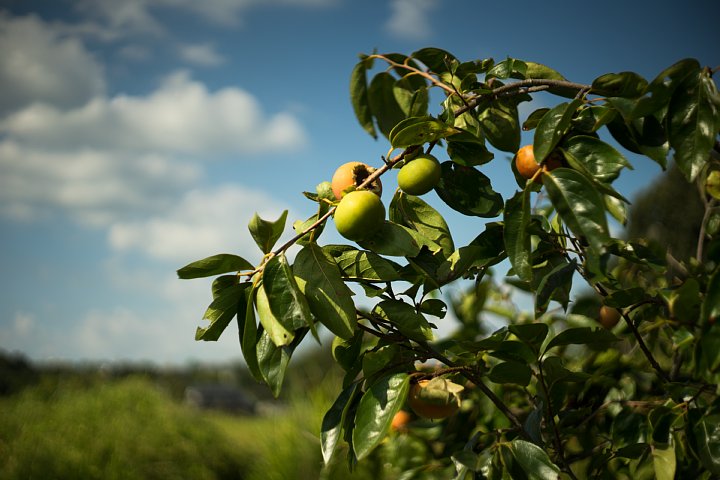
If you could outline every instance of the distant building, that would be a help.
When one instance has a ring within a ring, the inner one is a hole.
[[[247,414],[254,414],[256,411],[256,402],[248,397],[240,388],[231,385],[215,384],[206,384],[187,387],[184,394],[184,399],[185,403],[200,409],[206,409],[219,410],[232,413]]]

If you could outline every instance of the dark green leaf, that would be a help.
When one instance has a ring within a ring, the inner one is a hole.
[[[430,325],[423,315],[416,312],[414,307],[400,300],[385,300],[378,304],[373,311],[396,326],[402,334],[411,339],[420,342],[425,342],[433,338],[432,330]]]
[[[276,399],[279,396],[284,379],[285,373],[292,354],[294,350],[305,335],[309,329],[304,329],[299,331],[295,340],[292,344],[283,346],[276,346],[266,331],[263,331],[257,343],[257,350],[258,366],[263,378]],[[259,294],[262,289],[257,289]]]
[[[355,428],[352,435],[353,447],[358,460],[365,458],[387,435],[394,415],[400,410],[408,394],[410,377],[406,374],[400,373],[384,377],[373,383],[361,398],[355,418]]]
[[[236,285],[238,285],[239,279],[238,275],[225,275],[217,277],[213,280],[212,285],[212,293],[213,299],[217,299],[220,294],[226,289]]]
[[[488,376],[489,380],[498,384],[515,384],[523,386],[529,385],[532,374],[530,367],[526,364],[513,361],[507,361],[496,365],[489,373]]]
[[[597,138],[589,136],[574,136],[563,142],[562,147],[567,155],[571,156],[576,162],[580,162],[597,180],[601,182],[610,183],[618,177],[621,170],[625,167],[632,168],[628,161],[616,150],[613,147]]]
[[[706,294],[702,305],[700,318],[703,322],[712,323],[720,322],[720,269],[717,269],[712,276],[709,281]]]
[[[554,107],[545,114],[540,120],[535,131],[533,145],[533,150],[536,162],[541,163],[551,153],[560,142],[571,126],[571,121],[576,110],[583,103],[579,100],[574,100],[571,102],[563,102]]]
[[[481,141],[458,141],[459,135],[455,135],[448,140],[446,150],[451,160],[456,164],[470,167],[485,164],[492,160],[494,156]]]
[[[520,128],[517,108],[515,105],[496,102],[481,111],[478,117],[482,131],[489,142],[495,147],[500,150],[513,153],[518,150],[520,143]]]
[[[645,92],[648,86],[648,82],[639,75],[633,72],[623,72],[619,73],[611,73],[603,75],[594,80],[592,84],[592,93],[602,96],[636,98],[642,96]]]
[[[388,282],[400,279],[400,274],[398,273],[401,268],[399,264],[386,259],[375,253],[370,251],[362,250],[346,245],[327,245],[322,248],[332,257],[341,270],[344,277],[354,280],[361,280],[381,282]]]
[[[245,290],[245,313],[238,311],[239,340],[244,359],[245,359],[248,369],[257,381],[262,382],[263,378],[262,373],[260,372],[257,355],[257,344],[260,338],[255,316],[254,305],[254,297],[258,287],[253,287]]]
[[[344,389],[336,399],[333,404],[323,417],[321,428],[321,447],[324,463],[327,465],[330,461],[341,437],[343,425],[348,411],[348,407],[358,391],[359,383],[355,383]]]
[[[689,75],[674,92],[668,109],[669,127],[669,142],[675,153],[675,159],[680,169],[688,180],[692,182],[706,163],[717,137],[720,126],[720,120],[717,105],[718,92],[712,79],[707,76],[703,71],[695,75]]]
[[[450,71],[450,66],[452,62],[457,62],[457,59],[453,55],[446,51],[438,48],[434,48],[424,48],[411,54],[411,57],[418,60],[428,67],[429,70],[435,73],[441,73]]]
[[[308,302],[299,287],[284,252],[269,259],[265,265],[262,284],[268,300],[270,309],[274,317],[289,331],[294,331],[304,327],[313,327],[313,322]]]
[[[442,162],[442,177],[435,190],[438,195],[448,206],[465,215],[484,217],[494,217],[502,210],[502,196],[493,190],[490,179],[475,168],[458,165],[450,161]]]
[[[576,269],[575,261],[562,263],[556,266],[542,278],[537,289],[535,301],[535,306],[536,312],[544,313],[547,309],[550,300],[558,301],[562,305],[564,309],[567,309],[569,291],[572,285],[572,279]]]
[[[510,444],[510,450],[514,458],[528,477],[528,480],[558,480],[560,473],[560,469],[551,461],[546,452],[535,444],[519,439],[514,439]]]
[[[245,289],[249,287],[247,282],[224,289],[213,301],[209,306],[204,314],[203,319],[210,320],[210,325],[204,328],[197,327],[195,336],[195,340],[216,341],[233,318],[238,312],[239,305],[244,308],[243,302]]]
[[[251,235],[262,252],[266,254],[270,252],[275,244],[282,234],[284,229],[288,212],[286,209],[277,220],[273,222],[261,219],[256,212],[248,225]]]
[[[609,240],[608,226],[605,214],[603,198],[597,191],[589,179],[578,172],[567,168],[559,168],[542,175],[543,182],[551,202],[562,219],[576,236],[583,238],[595,249],[600,251],[603,244]]]
[[[574,128],[585,133],[593,133],[613,120],[617,114],[616,110],[606,106],[594,105],[580,108],[576,117],[573,121]]]
[[[548,333],[548,326],[544,323],[532,323],[528,324],[512,324],[508,326],[508,331],[516,336],[525,343],[531,346],[534,350],[539,351],[539,348],[545,339]]]
[[[577,344],[606,345],[617,342],[618,338],[614,336],[611,332],[601,327],[578,327],[565,330],[552,339],[546,347],[546,351],[558,346],[563,346],[573,344]]]
[[[540,108],[533,111],[528,117],[522,125],[522,130],[526,131],[535,129],[542,118],[551,108]]]
[[[406,117],[416,117],[428,114],[427,113],[429,98],[427,86],[423,80],[417,81],[422,77],[416,76],[406,76],[397,81],[393,91],[395,98]]]
[[[676,89],[688,75],[697,74],[701,69],[699,62],[695,59],[683,59],[662,71],[648,86],[646,94],[635,103],[629,117],[632,119],[641,118],[666,108],[672,95]]]
[[[623,308],[638,304],[649,298],[648,294],[644,288],[640,287],[633,287],[635,288],[630,288],[619,290],[610,294],[605,298],[604,302],[607,306],[619,308]]]
[[[573,372],[565,367],[561,358],[553,356],[546,357],[542,363],[542,367],[547,385],[552,386],[559,382],[585,382],[591,376],[583,372]]]
[[[315,317],[319,321],[337,336],[346,339],[351,338],[356,327],[356,313],[351,291],[343,282],[339,268],[331,256],[316,244],[308,244],[297,254],[293,268],[300,290],[304,295],[311,311]]]
[[[390,139],[390,133],[397,124],[405,118],[405,115],[395,98],[394,94],[395,78],[389,72],[381,72],[376,75],[371,82],[368,92],[368,98],[371,111],[377,122],[378,127],[382,134]]]
[[[400,348],[397,344],[391,344],[389,345],[385,345],[366,352],[362,358],[362,370],[364,378],[370,378],[377,373],[388,367],[398,355]]]
[[[219,254],[197,261],[193,262],[183,267],[177,271],[179,279],[191,279],[212,276],[230,272],[236,272],[246,270],[251,270],[255,267],[244,259],[236,255],[228,254]]]
[[[386,221],[373,236],[367,239],[356,242],[362,247],[381,255],[396,256],[413,257],[419,254],[421,246],[426,243],[430,244],[432,243],[429,239],[425,239],[418,233],[406,227],[390,222]],[[441,247],[434,245],[438,249]]]
[[[517,78],[526,78],[527,64],[519,59],[508,58],[507,59],[496,64],[486,73],[486,80],[493,77],[501,79],[504,79],[512,77]]]
[[[454,245],[449,228],[444,218],[432,207],[419,197],[406,194],[398,190],[391,201],[389,209],[389,217],[392,222],[408,227],[412,229],[441,246],[447,256],[454,251]]]
[[[350,98],[357,120],[366,132],[370,134],[373,138],[377,138],[377,134],[373,122],[372,115],[368,98],[368,90],[366,73],[368,66],[368,60],[362,59],[352,70],[350,82]]]
[[[504,211],[504,242],[506,251],[514,272],[521,280],[530,281],[532,278],[532,267],[530,262],[531,250],[531,237],[528,227],[530,223],[531,216],[530,207],[530,189],[517,192],[512,198],[507,200]]]
[[[716,414],[703,418],[693,426],[693,432],[696,438],[699,456],[703,466],[715,475],[720,475],[720,415]]]

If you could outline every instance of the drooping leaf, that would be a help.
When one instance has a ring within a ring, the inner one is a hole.
[[[321,426],[321,447],[324,463],[327,465],[331,460],[338,444],[341,438],[342,429],[348,410],[350,404],[357,393],[359,388],[360,383],[354,383],[343,390],[326,413],[323,418]]]
[[[318,321],[325,325],[329,330],[339,337],[346,339],[351,338],[356,328],[356,313],[351,291],[344,283],[338,266],[331,256],[316,244],[309,244],[297,253],[293,267],[301,291],[307,300],[310,310]]]
[[[282,234],[285,227],[288,212],[286,209],[276,221],[269,221],[261,219],[256,212],[248,225],[251,235],[260,249],[265,254],[269,253]]]
[[[428,67],[429,70],[437,74],[450,71],[450,65],[457,60],[452,54],[439,48],[427,47],[412,53],[411,57],[418,60]]]
[[[411,339],[416,341],[423,342],[431,340],[433,336],[430,324],[424,316],[416,312],[414,307],[400,300],[385,300],[376,305],[373,311],[396,326],[401,333]]]
[[[720,268],[713,273],[710,279],[701,309],[701,313],[700,317],[703,322],[712,323],[720,321]]]
[[[601,327],[575,327],[563,331],[551,340],[547,345],[545,350],[548,351],[552,348],[559,346],[563,346],[573,344],[588,344],[605,346],[618,341],[618,338],[609,331]]]
[[[441,246],[447,256],[454,251],[454,243],[448,226],[444,218],[431,206],[419,197],[406,194],[398,190],[391,201],[389,209],[389,217],[391,221],[413,229]]]
[[[350,82],[350,97],[354,112],[358,121],[365,131],[374,138],[378,138],[374,125],[368,97],[367,73],[367,69],[372,62],[363,57],[352,70]]]
[[[589,172],[600,182],[610,183],[618,177],[623,167],[632,168],[631,164],[625,159],[623,155],[611,146],[595,137],[578,135],[570,138],[561,145],[564,151],[578,162],[582,163]]]
[[[418,76],[407,76],[398,80],[395,84],[393,92],[396,100],[406,117],[417,117],[427,114],[429,98],[428,90],[424,80]]]
[[[676,477],[677,460],[676,455],[675,448],[672,444],[663,446],[653,445],[651,448],[656,480],[674,480]]]
[[[475,168],[458,165],[451,161],[441,163],[442,171],[442,177],[435,190],[439,197],[449,206],[455,210],[468,216],[495,217],[502,208],[502,196],[493,190],[490,179]]]
[[[700,419],[693,427],[694,435],[696,439],[698,452],[703,466],[715,475],[720,475],[720,415],[715,414]]]
[[[718,92],[712,79],[702,71],[697,74],[687,76],[674,92],[668,109],[669,127],[669,142],[675,153],[675,159],[680,169],[690,183],[695,179],[706,162],[717,137],[720,126],[720,114],[718,110]]]
[[[482,131],[489,142],[495,147],[500,150],[513,153],[518,150],[520,143],[520,127],[517,106],[508,103],[495,102],[488,107],[482,110],[478,117]]]
[[[576,236],[583,238],[594,248],[600,251],[603,244],[609,240],[609,233],[605,214],[603,198],[588,179],[577,171],[565,168],[559,168],[546,173],[542,176],[543,184],[554,207],[562,219]]]
[[[501,384],[515,384],[523,386],[529,385],[532,375],[531,369],[527,364],[514,361],[508,361],[497,364],[489,373],[487,378],[494,383]]]
[[[207,258],[193,262],[179,269],[177,272],[179,279],[190,279],[207,277],[230,272],[236,272],[246,270],[251,270],[255,267],[246,260],[236,255],[230,254],[218,254]]]
[[[488,150],[484,143],[477,139],[467,139],[468,135],[459,134],[448,138],[446,150],[451,160],[458,165],[469,167],[480,165],[487,163],[494,158],[494,154]]]
[[[646,95],[639,99],[634,104],[628,118],[633,119],[641,118],[654,113],[667,107],[671,97],[675,90],[684,80],[688,75],[697,74],[701,69],[699,62],[695,59],[683,59],[660,72],[650,83],[646,91]]]
[[[413,257],[419,254],[421,247],[425,244],[432,245],[432,242],[413,230],[398,224],[392,222],[386,221],[372,237],[356,242],[362,247],[381,255],[408,257]],[[435,244],[435,248],[441,248]]]
[[[542,118],[550,109],[550,108],[543,107],[535,110],[529,115],[522,125],[522,130],[527,131],[535,129]]]
[[[363,395],[360,401],[355,418],[355,428],[352,435],[353,446],[355,454],[359,460],[367,457],[370,453],[387,435],[394,415],[400,410],[407,396],[409,388],[409,375],[402,373],[397,373],[380,378],[371,385]]]
[[[540,346],[545,339],[549,331],[547,324],[543,323],[530,323],[528,324],[512,324],[508,326],[508,331],[512,333],[525,343],[538,352]]]
[[[204,328],[197,327],[195,336],[195,340],[216,341],[233,318],[238,312],[239,307],[245,308],[243,302],[245,289],[248,288],[249,283],[242,283],[222,290],[209,306],[203,316],[203,319],[210,321],[210,325]]]
[[[575,262],[565,262],[556,266],[541,279],[536,292],[535,305],[536,312],[543,313],[546,311],[550,300],[557,300],[565,309],[567,308],[569,292],[572,285],[572,279],[576,270],[576,266]]]
[[[533,150],[536,162],[541,163],[549,155],[560,142],[563,137],[569,130],[574,113],[581,104],[581,100],[574,100],[571,102],[564,102],[559,104],[551,109],[540,119],[535,130],[533,145]]]
[[[528,480],[558,480],[560,472],[559,467],[552,462],[545,450],[530,442],[524,440],[516,439],[509,443],[509,448],[514,458],[527,476]]]
[[[528,230],[531,218],[530,205],[530,190],[526,189],[516,193],[513,197],[507,200],[504,211],[504,236],[505,250],[515,273],[521,280],[528,281],[532,280],[532,266],[530,261],[531,251],[531,236]]]
[[[257,344],[260,338],[260,334],[255,316],[254,299],[258,287],[247,288],[244,293],[245,297],[245,312],[238,311],[239,343],[248,369],[255,379],[259,382],[263,382],[263,377],[260,371],[257,354]]]
[[[394,92],[394,88],[396,80],[389,72],[381,72],[376,75],[371,82],[368,91],[368,100],[372,114],[375,118],[379,130],[385,137],[390,138],[390,133],[397,124],[405,118],[405,115],[395,98]]]
[[[633,72],[623,72],[619,73],[611,73],[605,74],[595,79],[592,84],[592,93],[602,96],[636,98],[642,96],[645,92],[648,86],[648,82],[638,74]]]
[[[264,328],[263,336],[269,339],[277,346],[289,345],[295,337],[293,331],[285,327],[273,313],[269,303],[269,300],[265,289],[260,285],[255,294],[255,307],[257,311],[260,322]]]
[[[303,329],[298,332],[294,342],[288,345],[278,346],[275,344],[266,331],[262,332],[257,343],[257,350],[258,366],[263,378],[270,389],[275,398],[279,396],[288,364],[295,349],[300,342],[309,330]],[[259,294],[262,289],[258,289]]]
[[[282,253],[271,258],[265,265],[262,284],[268,300],[270,309],[273,315],[282,325],[286,329],[292,332],[304,327],[313,327],[313,321],[308,303],[298,285],[291,267],[285,254]]]

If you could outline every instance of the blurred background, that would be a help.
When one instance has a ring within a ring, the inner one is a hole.
[[[208,467],[191,478],[236,478],[248,458],[265,458],[239,441],[272,429],[287,440],[268,440],[268,445],[291,444],[314,470],[319,467],[318,423],[338,384],[326,346],[303,350],[280,404],[247,378],[232,324],[218,342],[194,342],[194,334],[210,299],[210,281],[179,281],[174,271],[183,265],[216,253],[237,253],[255,264],[261,257],[246,229],[253,212],[272,220],[289,209],[289,224],[314,214],[314,204],[301,195],[330,177],[337,165],[355,159],[377,166],[390,147],[385,139],[373,140],[357,124],[348,97],[349,76],[359,53],[412,52],[427,45],[446,49],[462,60],[514,57],[546,64],[573,81],[588,83],[603,73],[633,70],[649,79],[681,58],[696,57],[703,65],[719,65],[718,3],[709,0],[638,2],[612,0],[592,5],[569,1],[513,3],[435,0],[352,1],[348,0],[122,0],[0,0],[0,395],[0,477],[19,478],[30,460],[66,478],[108,476],[108,465],[125,465],[110,440],[91,452],[88,470],[72,470],[92,437],[92,420],[107,422],[108,437],[132,444],[119,427],[144,412],[168,429],[146,448],[163,454],[146,461],[150,466],[172,461],[219,437],[218,458],[199,457],[187,464]],[[655,162],[629,157],[636,170],[622,172],[617,190],[635,195],[662,170]],[[443,207],[434,192],[426,199],[447,216],[457,244],[468,241],[484,228],[482,219],[462,219]],[[483,169],[503,196],[511,195],[517,187],[510,171],[510,154],[495,151],[496,160]],[[202,399],[215,396],[245,407],[226,413],[193,415]],[[76,452],[65,443],[38,445],[50,432],[79,441]],[[163,435],[184,439],[179,452],[161,452],[167,442]],[[317,393],[298,400],[292,392],[305,392],[310,384]],[[385,199],[392,195],[394,178],[387,174]],[[324,242],[340,241],[332,229],[325,230]],[[542,97],[520,113],[526,115],[543,104]],[[218,385],[238,387],[222,393],[211,391]],[[56,425],[80,425],[71,434]],[[441,328],[452,329],[452,316],[448,316]],[[159,467],[158,479],[174,476]],[[143,458],[144,452],[130,452],[128,458]],[[23,441],[34,449],[21,455]],[[127,433],[145,438],[146,430]],[[37,460],[43,451],[49,464]]]

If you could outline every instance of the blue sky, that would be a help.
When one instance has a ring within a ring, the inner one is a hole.
[[[715,24],[720,8],[712,1],[652,2],[605,1],[597,8],[582,7],[582,2],[475,2],[467,0],[403,0],[355,2],[350,0],[92,0],[56,1],[0,0],[0,221],[0,350],[23,353],[36,360],[150,360],[161,364],[239,359],[235,327],[231,327],[217,343],[194,342],[193,335],[210,297],[208,280],[178,281],[174,270],[190,261],[221,252],[235,252],[254,262],[259,258],[245,227],[254,212],[271,219],[289,208],[291,221],[308,217],[314,208],[300,193],[331,177],[335,166],[353,159],[377,165],[389,146],[366,135],[356,122],[348,98],[348,78],[360,52],[410,52],[429,45],[447,49],[463,60],[513,57],[547,64],[575,81],[588,83],[603,73],[633,70],[649,79],[680,58],[693,57],[708,65],[719,65],[720,34]],[[661,171],[652,161],[642,160],[620,178],[619,189],[634,191]],[[497,190],[506,195],[515,190],[506,155],[500,152],[486,170]],[[469,240],[484,227],[480,219],[462,219],[448,212],[458,243]],[[439,199],[431,192],[426,199],[442,210]],[[393,190],[392,178],[385,178],[386,192]],[[339,240],[330,232],[325,241]]]

